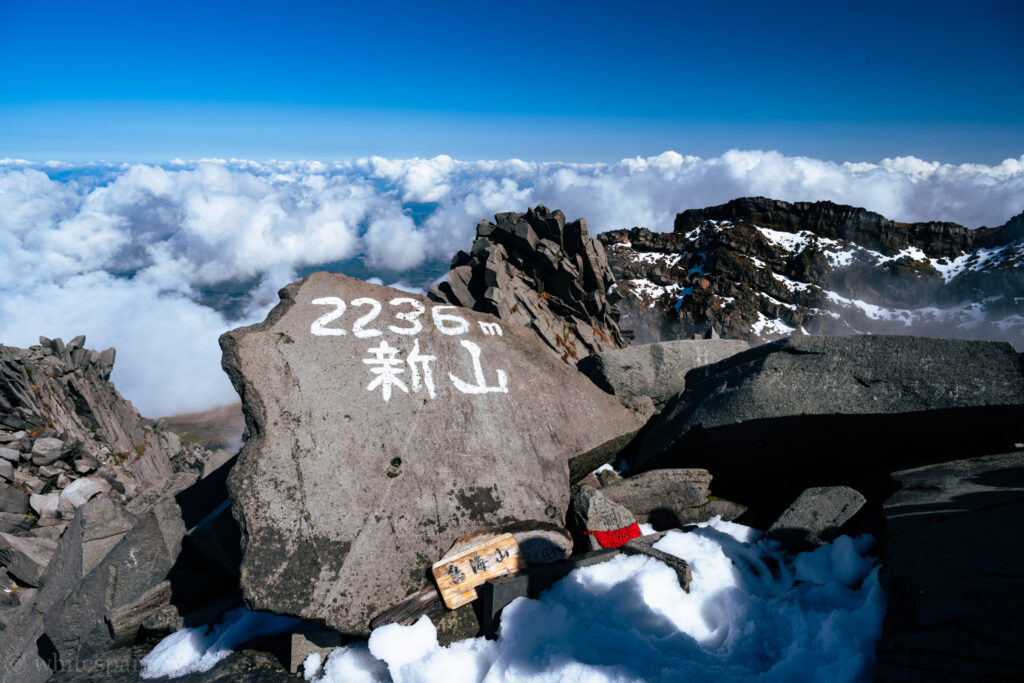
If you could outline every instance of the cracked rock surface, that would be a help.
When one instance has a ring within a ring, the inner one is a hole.
[[[1008,343],[901,336],[864,335],[845,337],[799,336],[772,342],[687,373],[686,390],[650,421],[629,455],[631,468],[643,470],[661,467],[703,467],[714,476],[718,494],[757,509],[765,518],[745,522],[769,525],[784,508],[777,501],[789,501],[810,486],[848,485],[867,495],[879,484],[867,481],[897,469],[975,455],[1003,452],[1024,440],[1024,380],[1018,355]]]
[[[228,482],[245,543],[240,584],[250,608],[321,621],[347,634],[366,635],[371,619],[422,586],[430,568],[458,536],[483,526],[527,519],[563,524],[569,496],[568,460],[640,426],[638,418],[548,351],[532,331],[487,315],[334,274],[316,273],[281,290],[282,301],[263,323],[229,332],[221,338],[224,366],[242,399],[249,435]]]
[[[607,292],[614,281],[601,241],[590,237],[585,219],[567,222],[561,210],[549,211],[545,206],[538,206],[523,213],[508,212],[496,214],[494,223],[485,220],[479,223],[470,253],[459,251],[453,259],[446,280],[431,289],[428,295],[435,301],[451,303],[494,315],[503,320],[530,328],[565,362],[571,363],[592,353],[620,348],[627,345],[631,335],[621,330],[615,296],[609,297]]]

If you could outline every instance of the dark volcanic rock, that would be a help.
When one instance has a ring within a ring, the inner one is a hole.
[[[1024,382],[1017,353],[1006,343],[865,335],[849,337],[794,337],[755,348],[688,374],[686,391],[651,421],[630,456],[631,467],[642,470],[658,467],[704,467],[715,476],[716,492],[766,514],[759,522],[768,525],[781,510],[778,500],[790,500],[809,486],[849,485],[869,495],[864,479],[907,466],[945,460],[958,455],[1001,452],[1024,439]]]
[[[841,533],[841,528],[856,515],[866,501],[863,495],[853,489],[843,486],[809,488],[800,495],[771,526],[766,533],[766,537],[781,542],[795,552],[801,552],[834,539]]]
[[[1024,349],[1024,238],[1024,213],[999,228],[971,230],[951,223],[898,223],[863,209],[826,202],[794,204],[758,197],[738,199],[720,206],[685,211],[677,216],[674,233],[656,234],[641,227],[600,234],[615,276],[623,325],[635,329],[637,342],[685,338],[717,330],[723,337],[768,340],[795,334],[907,333],[1006,340]]]
[[[743,221],[785,229],[790,232],[812,230],[825,237],[856,242],[862,246],[892,255],[909,246],[914,246],[937,256],[954,257],[973,248],[1009,242],[1024,235],[1024,225],[1015,225],[1013,221],[999,228],[972,230],[950,222],[897,223],[866,209],[836,204],[831,201],[790,203],[761,197],[749,197],[733,200],[723,205],[701,209],[687,210],[677,215],[674,226],[675,233],[685,233],[709,221]]]
[[[703,469],[658,469],[642,473],[602,487],[600,491],[606,498],[627,508],[639,521],[650,523],[660,530],[706,521],[717,515],[727,520],[735,519],[746,510],[743,506],[721,500],[710,500],[709,484],[712,478],[709,472]]]
[[[614,280],[601,243],[589,236],[585,219],[579,219],[567,224],[561,210],[552,212],[542,205],[524,213],[502,213],[495,216],[496,223],[481,221],[470,253],[460,252],[452,259],[452,268],[445,281],[431,289],[429,296],[435,301],[451,303],[494,315],[506,321],[532,328],[565,362],[572,362],[591,353],[623,347],[628,343],[618,324],[619,312],[605,294]]]
[[[225,368],[242,398],[249,436],[228,482],[245,543],[240,581],[249,607],[319,621],[348,634],[366,634],[370,619],[421,587],[428,569],[459,535],[485,525],[527,520],[562,522],[568,502],[568,460],[639,426],[635,416],[549,352],[530,330],[481,314],[338,275],[316,273],[281,290],[282,301],[262,324],[229,332],[221,338]]]
[[[647,416],[662,410],[671,398],[685,389],[685,375],[692,369],[717,362],[749,348],[749,344],[744,340],[681,340],[633,346],[622,349],[597,353],[580,360],[576,367],[601,388],[614,395],[627,407]]]
[[[1024,452],[953,461],[893,474],[902,488],[884,504],[886,532],[882,550],[880,579],[889,596],[882,637],[876,646],[876,679],[888,681],[914,681],[1015,680],[1020,678],[1024,633],[1020,626],[1020,615],[1024,609],[1024,546],[1020,541],[1020,523],[1024,516]]]

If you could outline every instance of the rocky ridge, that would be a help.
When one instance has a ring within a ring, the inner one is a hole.
[[[494,223],[485,220],[480,223],[470,252],[459,251],[452,260],[447,278],[429,291],[431,300],[467,307],[534,330],[564,361],[573,363],[580,358],[595,352],[619,348],[628,344],[629,334],[620,330],[614,296],[607,296],[613,277],[600,241],[590,237],[585,219],[567,222],[561,210],[549,211],[545,206],[538,206],[523,213],[497,213]]]
[[[98,352],[85,348],[83,335],[66,344],[60,339],[40,338],[40,345],[24,349],[0,346],[0,584],[0,657],[7,665],[0,675],[2,681],[43,681],[59,668],[135,640],[145,618],[171,603],[172,570],[177,567],[202,583],[191,590],[192,596],[207,599],[231,584],[188,559],[182,544],[188,545],[186,530],[212,510],[208,497],[185,494],[203,471],[210,452],[142,418],[108,381],[116,355],[114,349]],[[196,605],[179,586],[176,603]],[[192,543],[192,552],[210,553],[209,545]]]
[[[600,235],[617,282],[624,325],[634,329],[640,342],[688,338],[715,330],[724,337],[764,341],[800,332],[809,334],[906,333],[912,328],[915,334],[998,339],[1024,346],[1024,213],[998,228],[968,229],[952,223],[898,223],[864,209],[824,202],[794,204],[755,196],[678,214],[672,233],[655,234],[644,228],[608,231]]]

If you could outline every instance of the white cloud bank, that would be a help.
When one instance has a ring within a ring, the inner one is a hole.
[[[865,207],[900,221],[949,220],[972,227],[1000,224],[1024,209],[1024,156],[993,166],[940,164],[912,158],[886,159],[876,164],[832,162],[760,151],[731,151],[707,160],[671,152],[609,164],[534,163],[517,160],[465,162],[442,156],[431,159],[391,160],[375,157],[341,163],[224,161],[174,162],[164,165],[72,165],[0,159],[0,343],[23,346],[35,343],[38,335],[70,337],[86,333],[90,347],[117,346],[119,354],[113,377],[122,393],[150,417],[200,409],[237,399],[219,368],[218,334],[233,326],[258,321],[276,300],[276,289],[295,278],[297,270],[362,256],[370,269],[401,272],[469,247],[477,222],[500,211],[521,210],[539,203],[563,210],[569,218],[586,217],[593,233],[638,225],[669,232],[677,211],[722,203],[738,196],[761,195],[791,201],[828,200]],[[427,205],[425,219],[414,221],[409,205]]]

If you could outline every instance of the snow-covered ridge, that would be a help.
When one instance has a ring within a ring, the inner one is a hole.
[[[824,236],[813,229],[735,219],[710,218],[679,230],[659,235],[639,228],[602,235],[610,262],[621,285],[628,325],[651,328],[645,341],[705,334],[712,328],[724,336],[768,340],[803,331],[809,333],[915,333],[1005,339],[1024,349],[1024,238],[1018,229],[991,229],[977,240],[953,224],[923,224],[900,249],[900,224],[890,224],[892,232],[881,236],[867,230],[866,244],[834,236],[857,234],[856,229],[833,230]],[[1001,234],[1010,239],[1005,244],[992,243]],[[631,304],[639,313],[629,314]]]

